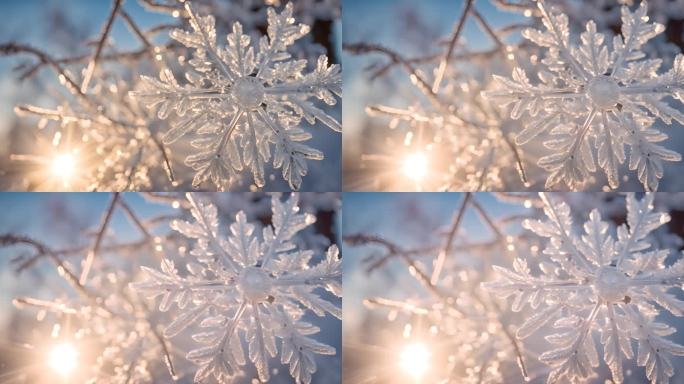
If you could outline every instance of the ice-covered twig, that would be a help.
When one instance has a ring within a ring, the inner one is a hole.
[[[112,8],[103,28],[99,38],[94,52],[85,71],[82,83],[80,89],[82,93],[86,93],[91,79],[96,68],[97,64],[110,32],[112,25],[117,14],[118,10],[122,3],[122,0],[113,0]]]
[[[459,19],[455,25],[453,33],[449,40],[448,46],[444,54],[436,73],[432,88],[433,93],[438,93],[443,78],[447,69],[451,57],[464,26],[469,12],[474,1],[472,0],[466,0],[463,6],[463,10]]]
[[[472,196],[471,193],[465,193],[459,208],[455,213],[447,235],[444,241],[442,248],[439,252],[434,264],[434,267],[431,279],[432,284],[436,284],[439,280],[444,264],[446,257],[450,254],[453,244],[454,239],[457,233],[463,218],[469,202]]]
[[[99,229],[96,234],[95,240],[91,249],[88,253],[84,262],[82,272],[79,280],[82,285],[86,283],[95,258],[98,252],[115,208],[120,197],[120,193],[114,193],[111,198],[109,206],[102,217]]]

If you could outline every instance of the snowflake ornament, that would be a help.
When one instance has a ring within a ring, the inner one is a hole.
[[[674,291],[681,291],[684,280],[684,263],[682,259],[669,266],[664,263],[670,253],[668,249],[660,249],[652,242],[651,233],[671,219],[668,213],[653,212],[654,194],[648,194],[639,202],[632,193],[626,197],[627,215],[626,223],[617,228],[615,237],[609,231],[609,224],[604,222],[596,209],[592,211],[581,235],[574,233],[570,209],[567,204],[555,201],[551,196],[541,194],[547,220],[524,220],[523,226],[548,241],[543,252],[544,258],[533,271],[525,259],[519,258],[514,261],[514,271],[494,266],[501,276],[500,280],[482,284],[502,298],[513,297],[512,310],[518,312],[529,306],[534,312],[517,331],[517,338],[524,339],[546,326],[558,331],[545,337],[555,348],[540,355],[539,360],[552,367],[546,382],[582,381],[594,376],[594,369],[600,365],[593,332],[598,331],[604,349],[603,359],[610,369],[614,383],[624,382],[622,360],[634,358],[632,339],[638,342],[637,365],[645,367],[647,376],[652,383],[667,383],[674,373],[672,356],[684,356],[684,347],[667,339],[676,329],[656,319],[663,310],[677,316],[684,316],[684,302],[677,298]]]
[[[307,60],[294,60],[286,49],[311,30],[307,25],[294,23],[292,3],[288,4],[280,14],[270,7],[267,13],[267,36],[260,37],[257,48],[252,46],[250,36],[243,33],[242,24],[236,22],[227,38],[227,48],[217,42],[214,16],[197,16],[190,4],[185,5],[193,31],[173,30],[170,36],[195,52],[188,62],[192,68],[185,75],[188,84],[180,85],[169,68],[161,70],[159,80],[142,75],[142,87],[131,94],[151,108],[156,108],[159,119],[167,119],[174,111],[178,118],[163,138],[163,143],[170,144],[189,134],[196,136],[190,143],[198,152],[187,157],[184,162],[196,171],[192,186],[197,187],[209,179],[220,189],[224,189],[245,168],[251,170],[256,187],[265,186],[265,165],[272,158],[273,168],[282,168],[282,174],[292,189],[298,189],[308,170],[306,160],[323,160],[323,153],[302,143],[313,136],[300,127],[302,118],[313,125],[317,120],[338,132],[342,131],[340,123],[316,105],[317,99],[330,106],[336,104],[335,95],[341,97],[341,78],[339,64],[328,65],[327,56],[320,56],[313,71],[304,73],[308,64]]]
[[[312,374],[316,371],[315,354],[335,355],[335,349],[310,337],[319,332],[319,328],[302,319],[308,310],[321,317],[329,314],[341,320],[341,308],[321,296],[318,291],[325,290],[341,298],[341,263],[336,245],[330,246],[322,261],[312,266],[313,251],[299,248],[295,245],[297,233],[315,222],[315,216],[299,212],[297,193],[284,201],[274,196],[272,202],[272,224],[263,228],[261,239],[257,235],[257,226],[247,222],[245,212],[239,212],[230,226],[230,234],[226,239],[220,234],[217,209],[211,205],[188,195],[194,222],[178,220],[171,223],[172,228],[187,237],[196,240],[194,248],[190,253],[195,260],[187,263],[187,275],[180,274],[171,259],[163,259],[160,271],[143,267],[149,279],[132,284],[133,288],[150,298],[162,296],[159,309],[165,313],[175,304],[180,313],[164,331],[164,337],[173,337],[193,325],[202,329],[191,337],[199,345],[185,356],[199,367],[194,377],[195,382],[203,382],[212,376],[220,383],[227,383],[242,373],[241,367],[247,363],[240,335],[241,331],[247,344],[249,360],[255,365],[260,381],[269,381],[268,359],[277,355],[276,338],[281,340],[280,362],[290,366],[289,372],[297,383],[310,383]]]
[[[540,84],[532,84],[522,68],[514,68],[511,79],[499,76],[494,76],[499,88],[483,94],[502,106],[512,105],[511,117],[519,120],[526,112],[529,118],[525,127],[516,138],[517,145],[523,145],[546,132],[552,136],[543,143],[553,153],[539,159],[538,165],[550,173],[546,182],[546,189],[564,182],[570,189],[579,189],[597,169],[596,164],[605,171],[610,189],[619,187],[618,166],[626,161],[625,145],[629,148],[629,169],[637,172],[638,178],[646,190],[656,190],[663,175],[663,161],[681,161],[681,155],[658,144],[669,137],[652,126],[657,119],[669,125],[674,120],[684,125],[684,113],[669,104],[668,97],[684,103],[684,55],[676,55],[672,69],[662,75],[657,72],[663,60],[646,58],[641,48],[646,42],[664,31],[664,26],[657,23],[648,23],[647,4],[645,0],[633,14],[625,5],[621,12],[622,25],[621,34],[612,39],[612,53],[604,43],[606,37],[597,31],[595,21],[589,21],[576,46],[571,44],[567,15],[549,12],[542,0],[538,4],[546,31],[527,29],[523,31],[523,36],[538,45],[548,49],[542,63],[544,68],[538,74]]]

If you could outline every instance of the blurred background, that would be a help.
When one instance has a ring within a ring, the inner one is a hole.
[[[49,172],[51,166],[62,169],[72,164],[52,155],[60,141],[74,140],[68,134],[55,138],[59,123],[43,121],[33,116],[19,116],[13,111],[16,106],[29,104],[43,108],[53,109],[73,103],[73,98],[61,84],[53,71],[31,55],[0,57],[0,190],[66,190],[60,179],[63,175]],[[73,0],[68,2],[57,0],[0,1],[0,12],[7,18],[0,28],[0,44],[7,43],[30,45],[50,55],[73,77],[80,78],[112,7],[112,1]],[[141,74],[158,78],[159,71],[129,26],[119,16],[114,22],[102,56],[124,54],[121,59],[103,61],[97,72],[105,85],[116,84],[111,95],[103,96],[112,110],[127,104],[140,115],[147,112],[129,99],[127,92],[135,87]],[[187,22],[179,17],[183,5],[175,0],[130,0],[123,2],[122,8],[158,50],[156,60],[164,60],[172,69],[178,79],[183,79],[184,69],[180,62],[186,52],[169,38],[169,30],[187,27]],[[312,1],[298,1],[294,11],[297,21],[312,25],[311,33],[293,48],[294,56],[310,59],[326,52],[331,63],[340,63],[341,37],[340,9],[338,0]],[[279,0],[197,0],[192,3],[203,14],[213,13],[217,21],[217,33],[223,40],[236,20],[242,23],[246,33],[258,36],[266,31],[266,9],[271,6],[281,9],[285,3]],[[303,124],[304,129],[314,135],[308,144],[326,153],[323,161],[309,161],[309,172],[300,189],[306,191],[340,191],[341,153],[341,136],[318,123],[313,126]],[[183,159],[192,149],[187,142],[170,145],[170,161],[178,179],[175,186],[168,182],[166,169],[160,157],[150,155],[144,175],[135,175],[144,181],[136,190],[189,190],[192,170],[183,164]],[[290,191],[278,170],[266,167],[267,190],[272,191]],[[132,160],[125,156],[102,152],[93,159],[84,160],[89,167],[114,157],[123,165]],[[252,184],[250,173],[239,183],[232,190],[251,190]],[[339,121],[341,117],[341,102],[333,107],[326,107],[326,111]],[[168,130],[167,123],[151,118],[152,130]],[[112,177],[101,190],[122,190]],[[32,161],[10,161],[10,154],[29,155]]]
[[[15,244],[17,238],[35,242],[57,254],[68,270],[79,272],[81,263],[94,241],[104,214],[112,202],[112,193],[0,193],[0,211],[4,213],[0,225],[0,383],[76,383],[94,379],[99,383],[123,383],[116,370],[127,358],[143,364],[153,377],[149,381],[133,375],[131,383],[168,383],[172,381],[157,343],[140,343],[139,350],[130,344],[133,327],[125,322],[109,321],[100,324],[101,319],[66,280],[62,272],[50,258],[29,243]],[[182,194],[145,194],[125,193],[120,195],[103,239],[86,287],[110,307],[125,310],[126,306],[118,306],[121,297],[137,298],[127,284],[142,279],[141,266],[159,269],[161,255],[174,259],[178,269],[184,272],[191,243],[169,227],[169,222],[175,218],[189,219],[188,204]],[[340,213],[339,193],[301,193],[300,208],[317,216],[317,223],[303,231],[297,241],[315,251],[319,259],[329,244],[339,243]],[[249,221],[268,225],[271,219],[271,195],[259,193],[198,193],[199,198],[217,205],[222,231],[226,231],[238,211],[244,211]],[[341,379],[341,322],[332,316],[320,317],[309,314],[303,319],[321,327],[316,339],[337,349],[337,355],[317,357],[318,370],[313,377],[313,382],[339,383]],[[196,368],[183,357],[191,346],[191,339],[182,334],[171,340],[171,355],[180,383],[191,383]],[[159,312],[158,301],[148,303],[148,318],[161,327],[167,325],[178,315],[177,311]],[[273,383],[291,383],[288,367],[272,358],[271,365]],[[55,357],[55,347],[77,334],[79,345],[73,349],[58,350]],[[242,382],[251,383],[257,376],[252,364],[247,364]],[[60,313],[67,308],[79,309],[79,314]],[[141,231],[135,219],[149,231],[149,238]],[[141,332],[151,338],[149,330]]]
[[[495,302],[479,284],[497,278],[491,266],[497,265],[512,269],[514,257],[525,257],[534,269],[543,258],[539,253],[545,244],[522,227],[521,222],[527,218],[536,219],[544,217],[537,194],[519,193],[474,193],[470,195],[450,252],[446,256],[440,278],[435,285],[449,302],[469,312],[465,315],[449,312],[420,279],[420,270],[431,278],[439,252],[467,194],[461,193],[347,193],[343,195],[345,214],[343,219],[344,255],[343,382],[347,384],[400,383],[412,384],[442,382],[467,383],[525,383],[510,340],[502,331],[502,323],[514,330],[531,315],[529,308],[517,313],[510,311],[511,300]],[[612,227],[608,232],[614,234],[615,227],[625,222],[625,195],[614,193],[552,193],[554,199],[564,201],[571,207],[575,233],[579,233],[591,210],[596,208]],[[684,193],[658,193],[654,203],[657,211],[670,212],[672,220],[654,233],[655,243],[670,250],[667,265],[680,258],[684,243]],[[550,331],[542,329],[534,335],[519,342],[530,382],[538,384],[546,383],[547,367],[536,360],[550,346],[544,337]],[[676,328],[677,332],[669,336],[673,342],[684,344],[684,319],[662,311],[658,319]],[[644,369],[637,366],[635,358],[624,362],[625,383],[647,383]],[[675,374],[670,383],[684,383],[683,357],[674,357]],[[592,383],[610,382],[610,371],[602,360]],[[431,312],[420,312],[431,307]]]
[[[516,160],[504,150],[498,150],[494,159],[478,159],[477,154],[492,146],[492,138],[487,136],[455,137],[451,153],[447,145],[448,133],[433,133],[429,126],[439,127],[441,123],[438,119],[420,124],[366,110],[368,107],[383,106],[428,114],[431,104],[412,82],[403,66],[391,63],[387,55],[345,49],[342,54],[344,83],[343,185],[345,191],[391,191],[486,190],[503,191],[542,190],[546,174],[535,162],[544,151],[539,140],[519,148],[527,180],[523,182],[515,165]],[[530,77],[538,70],[536,59],[543,54],[525,42],[520,35],[522,28],[542,25],[532,14],[537,9],[535,1],[483,0],[474,2],[473,7],[484,22],[501,37],[506,49],[498,49],[476,17],[467,18],[454,52],[455,58],[445,76],[443,100],[468,116],[470,103],[483,103],[478,93],[489,86],[492,74],[509,76],[514,66],[524,67]],[[358,43],[388,48],[407,60],[430,84],[463,8],[463,0],[427,0],[419,2],[407,0],[344,0],[343,13],[344,34],[342,43],[347,47]],[[573,37],[577,38],[588,20],[594,20],[600,32],[620,33],[620,7],[625,4],[633,8],[640,2],[631,0],[545,0],[548,5],[568,14]],[[676,53],[683,49],[684,1],[680,0],[649,1],[649,17],[666,25],[666,32],[650,41],[645,48],[647,54],[664,59],[661,71],[668,70]],[[667,162],[659,191],[678,191],[684,189],[684,181],[675,176],[684,169],[683,162]],[[677,122],[669,126],[659,122],[655,126],[670,137],[665,146],[680,153],[684,152],[684,130]],[[620,190],[640,192],[644,188],[624,164],[619,173],[630,175],[621,181]],[[503,135],[513,136],[522,130],[521,122],[503,118],[500,122]],[[586,189],[599,191],[606,184],[605,177],[598,172]],[[476,182],[467,179],[484,168],[491,174]],[[425,143],[432,155],[412,149]],[[484,109],[493,116],[498,116],[485,100]],[[442,181],[442,177],[461,179],[449,184]],[[461,174],[453,168],[464,168]]]

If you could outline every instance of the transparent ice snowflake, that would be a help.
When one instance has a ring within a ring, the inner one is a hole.
[[[632,338],[638,342],[637,364],[646,368],[646,374],[652,383],[667,383],[674,372],[671,357],[684,355],[684,347],[666,339],[677,330],[667,324],[656,321],[657,316],[664,310],[678,316],[684,315],[684,302],[677,298],[672,290],[680,291],[684,280],[684,261],[680,259],[667,267],[664,261],[670,253],[668,249],[659,249],[651,243],[651,233],[671,219],[668,213],[653,212],[654,194],[647,194],[640,202],[631,194],[627,196],[627,222],[617,228],[617,238],[609,233],[609,224],[602,220],[598,210],[593,210],[583,227],[584,233],[579,235],[574,232],[570,209],[565,203],[556,201],[550,196],[541,194],[547,220],[524,220],[523,226],[543,238],[549,238],[543,253],[545,257],[533,271],[525,259],[519,258],[514,261],[514,271],[495,266],[502,279],[482,285],[503,298],[513,297],[512,310],[518,312],[528,305],[534,312],[517,331],[517,338],[524,339],[549,324],[558,332],[545,337],[555,348],[542,354],[538,359],[552,367],[547,382],[556,383],[564,378],[570,381],[581,381],[592,376],[600,363],[592,331],[598,331],[604,348],[604,360],[611,370],[613,382],[620,383],[624,381],[622,366],[623,358],[633,359]]]
[[[629,146],[629,169],[637,171],[638,178],[647,190],[656,190],[663,175],[663,161],[681,161],[681,155],[658,144],[669,137],[652,126],[657,118],[669,125],[674,120],[684,125],[684,113],[668,104],[669,96],[684,102],[684,55],[676,55],[672,69],[662,75],[657,72],[663,61],[659,59],[647,59],[641,49],[647,41],[664,31],[664,25],[648,22],[646,1],[633,13],[625,6],[621,12],[622,25],[621,34],[613,38],[611,53],[604,44],[605,36],[597,31],[594,21],[588,22],[577,46],[571,46],[567,15],[548,12],[543,1],[538,1],[545,30],[525,29],[522,35],[539,46],[548,48],[539,77],[540,83],[533,85],[522,68],[514,68],[511,79],[495,76],[499,89],[483,93],[502,106],[512,105],[511,117],[518,120],[526,111],[529,116],[526,126],[516,139],[517,145],[523,145],[547,131],[552,136],[543,145],[554,153],[540,158],[538,164],[550,173],[546,182],[546,189],[563,182],[571,189],[578,189],[596,169],[596,156],[600,167],[604,170],[611,188],[619,187],[618,166],[626,161],[625,145]]]
[[[227,38],[228,46],[224,47],[217,42],[214,16],[197,16],[190,5],[185,3],[193,31],[173,30],[170,36],[194,51],[194,55],[188,62],[192,68],[185,74],[188,84],[180,85],[169,68],[160,71],[160,80],[143,76],[141,89],[131,93],[149,107],[158,107],[158,117],[165,120],[173,111],[178,117],[162,140],[168,145],[191,133],[200,136],[190,142],[198,152],[186,158],[185,163],[196,171],[192,186],[196,187],[209,179],[222,190],[244,168],[250,168],[258,188],[265,185],[264,166],[273,156],[273,168],[282,168],[283,177],[288,181],[291,188],[298,189],[308,169],[306,160],[321,160],[324,156],[322,152],[303,144],[313,136],[300,127],[302,118],[312,125],[318,120],[337,132],[341,131],[341,124],[315,105],[317,99],[328,105],[336,104],[335,95],[341,96],[341,80],[339,64],[328,65],[327,56],[320,56],[313,72],[303,73],[308,64],[306,60],[293,60],[287,50],[294,42],[307,34],[310,29],[307,25],[295,24],[292,5],[288,4],[279,15],[270,7],[267,13],[268,24],[267,35],[260,38],[257,47],[251,46],[251,37],[243,33],[242,25],[236,22]],[[275,151],[271,155],[271,143]]]
[[[163,296],[159,306],[160,311],[168,311],[175,302],[180,313],[164,331],[165,337],[173,337],[192,325],[202,328],[191,337],[199,346],[185,356],[199,366],[194,378],[195,382],[203,382],[212,376],[220,383],[227,383],[241,374],[241,366],[247,364],[239,332],[243,332],[248,348],[249,360],[254,363],[261,381],[269,381],[268,358],[277,356],[276,337],[281,340],[281,363],[290,365],[290,374],[299,383],[311,383],[311,375],[316,371],[315,354],[335,355],[335,349],[308,336],[319,333],[319,328],[302,320],[308,309],[320,317],[329,314],[341,320],[341,308],[318,294],[319,288],[341,298],[341,262],[336,245],[330,246],[322,261],[312,266],[313,251],[297,249],[294,237],[302,230],[315,222],[315,216],[299,212],[297,193],[283,202],[277,197],[272,198],[272,224],[263,228],[261,239],[256,236],[256,225],[248,223],[244,212],[239,212],[230,228],[230,235],[225,239],[219,231],[218,213],[214,206],[198,200],[188,194],[195,222],[172,221],[172,228],[187,237],[196,240],[194,248],[190,253],[195,259],[187,264],[187,274],[180,275],[171,259],[163,259],[160,271],[143,267],[149,279],[133,284],[134,289],[151,298]]]

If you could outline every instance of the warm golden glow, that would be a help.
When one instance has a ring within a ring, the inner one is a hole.
[[[63,343],[54,346],[51,350],[48,357],[48,364],[54,371],[63,376],[68,376],[76,367],[78,359],[78,353],[72,344],[68,343]]]
[[[53,175],[65,181],[69,180],[74,176],[76,169],[76,158],[74,154],[70,153],[64,153],[62,154],[56,155],[52,161],[50,168]]]
[[[423,179],[427,172],[428,166],[428,160],[424,153],[420,152],[416,152],[408,155],[404,159],[402,165],[402,169],[405,175],[414,180],[419,181]]]
[[[400,357],[400,365],[403,370],[414,378],[419,378],[423,376],[429,368],[431,354],[427,347],[421,343],[414,343],[404,347]]]

